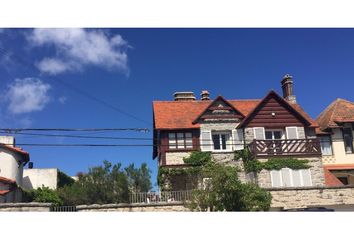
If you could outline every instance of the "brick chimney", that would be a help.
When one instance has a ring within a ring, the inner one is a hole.
[[[174,94],[174,100],[177,101],[195,101],[196,99],[196,97],[195,97],[193,92],[177,92],[175,93]]]
[[[291,103],[296,103],[296,97],[293,93],[293,81],[292,76],[291,76],[288,74],[286,74],[283,78],[281,82],[283,94],[283,98]]]
[[[200,93],[201,97],[202,102],[203,101],[210,100],[210,95],[208,91],[207,90],[203,90],[201,94]]]

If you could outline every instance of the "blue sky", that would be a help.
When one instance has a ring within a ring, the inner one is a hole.
[[[203,89],[209,90],[213,99],[220,94],[228,99],[261,98],[271,89],[281,92],[280,81],[284,74],[289,73],[293,76],[295,93],[298,101],[314,119],[331,102],[338,97],[353,101],[354,59],[354,29],[59,29],[6,29],[0,31],[0,82],[0,122],[1,128],[122,128],[127,127],[152,128],[152,100],[172,100],[172,94],[177,91],[194,91],[198,97]],[[134,162],[138,166],[143,162],[147,162],[153,172],[154,181],[157,171],[157,163],[151,159],[152,147],[98,148],[31,147],[27,146],[23,148],[30,152],[32,160],[37,168],[45,168],[56,167],[71,175],[95,165],[101,164],[104,159],[114,162],[122,162],[124,166]],[[151,144],[151,141],[104,140],[33,137],[20,135],[16,138],[18,143],[77,143],[120,144]],[[120,113],[89,99],[66,87],[59,82],[67,83],[141,119],[140,121]],[[91,136],[106,136],[151,138],[153,133],[133,132],[111,132],[104,134],[88,135]]]

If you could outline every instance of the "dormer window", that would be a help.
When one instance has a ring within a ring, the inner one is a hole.
[[[174,132],[168,134],[169,142],[169,149],[189,149],[193,148],[192,133],[188,132]]]
[[[232,147],[232,145],[231,132],[222,132],[214,131],[216,132],[212,132],[213,150],[216,151],[231,151]]]

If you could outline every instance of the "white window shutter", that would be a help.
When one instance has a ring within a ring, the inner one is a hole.
[[[284,188],[285,187],[290,187],[292,186],[292,182],[291,169],[287,168],[283,168],[282,170],[281,168],[281,174]]]
[[[299,138],[298,129],[297,127],[286,127],[286,131],[287,139],[297,139]]]
[[[281,171],[273,170],[271,172],[270,170],[271,179],[272,187],[282,187]]]
[[[302,182],[301,177],[302,179],[301,174],[301,172],[300,171],[302,170],[292,170],[292,174],[293,184],[294,187],[301,187],[303,185]]]
[[[312,186],[312,184],[311,173],[309,169],[305,169],[301,170],[301,171],[303,183],[303,186]]]
[[[200,143],[201,151],[212,151],[213,142],[212,139],[211,135],[211,131],[203,130],[202,132],[201,130]]]
[[[255,127],[253,128],[254,132],[254,138],[258,140],[264,140],[265,138],[265,129],[262,127]]]
[[[241,129],[234,129],[236,130],[232,130],[233,144],[233,149],[236,150],[240,150],[244,149],[244,143],[243,130]]]

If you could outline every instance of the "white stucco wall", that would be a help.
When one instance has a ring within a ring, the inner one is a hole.
[[[21,186],[22,182],[23,167],[22,164],[19,167],[18,161],[20,160],[21,156],[12,152],[11,151],[4,148],[0,148],[0,176],[14,180],[16,180],[16,183]]]
[[[57,188],[58,176],[58,169],[24,169],[23,174],[23,188],[26,189],[36,189],[42,187],[42,185],[51,189],[55,189]]]
[[[345,152],[345,148],[344,144],[343,137],[341,129],[333,129],[333,133],[332,138],[333,139],[332,144],[333,153],[334,161],[331,161],[331,163],[326,163],[326,165],[333,164],[354,164],[354,154],[348,154]],[[353,134],[354,136],[354,131]]]

